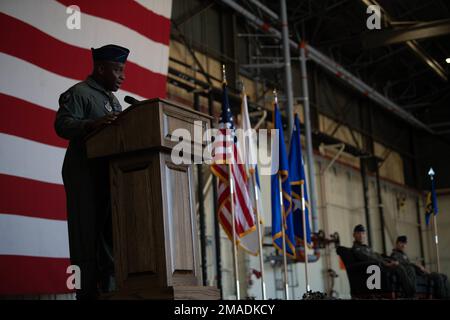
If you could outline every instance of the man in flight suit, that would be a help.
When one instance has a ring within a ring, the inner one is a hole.
[[[445,274],[440,274],[435,272],[431,272],[426,269],[421,265],[416,263],[411,262],[405,252],[407,244],[407,236],[399,236],[396,241],[396,244],[391,253],[391,257],[397,261],[415,275],[424,275],[433,280],[433,297],[439,299],[450,299],[450,284]]]
[[[67,203],[67,216],[71,264],[81,267],[81,287],[77,292],[77,299],[98,299],[99,287],[103,291],[108,291],[113,270],[113,266],[109,248],[111,244],[111,228],[108,168],[107,163],[101,160],[88,160],[86,153],[85,138],[87,134],[114,121],[122,108],[119,102],[112,92],[118,90],[124,80],[124,66],[129,53],[128,49],[115,45],[107,45],[97,49],[92,48],[93,66],[92,74],[84,81],[77,83],[61,95],[54,125],[57,135],[70,141],[65,156],[62,173]]]
[[[357,261],[373,261],[374,264],[378,264],[385,268],[385,270],[389,272],[393,272],[397,277],[404,292],[406,297],[411,298],[415,295],[415,279],[413,280],[409,277],[408,272],[399,262],[394,260],[387,257],[384,257],[380,254],[375,252],[368,246],[364,244],[365,240],[365,229],[362,224],[355,226],[353,231],[354,243],[352,249],[353,254]]]

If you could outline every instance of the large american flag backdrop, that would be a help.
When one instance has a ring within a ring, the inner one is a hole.
[[[117,96],[122,105],[125,94],[140,98],[165,97],[168,64],[170,29],[171,0],[57,0],[0,0],[0,7],[0,239],[0,294],[16,294],[63,293],[69,291],[66,286],[69,257],[65,197],[61,174],[61,170],[67,142],[56,136],[53,125],[59,95],[76,83],[86,78],[92,67],[90,48],[112,43],[126,47],[131,50],[126,67],[126,79]],[[66,8],[76,4],[80,9],[80,29],[68,29],[66,22],[71,15]]]

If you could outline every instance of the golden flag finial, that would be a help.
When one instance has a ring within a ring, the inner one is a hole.
[[[227,83],[226,76],[225,64],[222,64],[222,68],[223,82],[225,84]]]

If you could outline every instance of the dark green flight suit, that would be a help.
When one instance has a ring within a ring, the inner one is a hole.
[[[428,273],[423,272],[420,268],[413,263],[411,263],[407,255],[402,251],[398,250],[394,248],[391,254],[391,257],[398,261],[401,264],[405,266],[409,271],[414,273],[414,275],[425,275],[433,280],[433,297],[440,299],[448,299],[450,294],[450,285],[446,275],[434,272]]]
[[[384,257],[378,253],[374,252],[371,248],[364,244],[354,242],[352,249],[353,254],[356,259],[360,261],[365,261],[369,262],[372,261],[376,264],[381,264],[382,267],[385,262],[389,260]],[[392,272],[396,275],[399,280],[401,285],[404,292],[407,297],[413,297],[415,293],[415,275],[413,280],[411,279],[406,268],[405,268],[400,264],[399,266],[392,268],[384,268],[384,270],[388,272]]]
[[[70,141],[66,153],[62,170],[63,181],[66,193],[69,240],[71,263],[80,267],[81,271],[81,290],[77,290],[77,298],[95,298],[97,294],[97,283],[103,269],[111,269],[111,262],[98,263],[98,261],[106,261],[104,246],[100,246],[100,240],[107,238],[107,242],[111,243],[109,185],[107,164],[102,160],[87,160],[84,138],[88,132],[88,124],[112,112],[120,112],[122,108],[118,100],[111,92],[107,91],[90,76],[86,80],[75,85],[62,94],[59,99],[59,108],[57,112],[54,127],[59,136]]]
[[[383,263],[384,259],[381,255],[375,252],[368,246],[367,245],[356,242],[354,242],[352,247],[352,251],[356,259],[360,261],[373,261],[379,263]]]

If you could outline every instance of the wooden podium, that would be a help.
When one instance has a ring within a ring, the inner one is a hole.
[[[201,129],[203,134],[210,126],[211,117],[170,101],[159,99],[151,99],[131,106],[119,115],[114,123],[90,135],[86,142],[88,158],[107,157],[109,164],[112,210],[114,256],[116,285],[117,290],[105,297],[113,299],[219,299],[218,288],[202,286],[194,193],[193,166],[184,164],[175,165],[171,160],[171,150],[181,139],[172,135],[175,129],[186,129],[194,138],[194,128]],[[185,140],[194,148],[202,151],[204,144]]]

